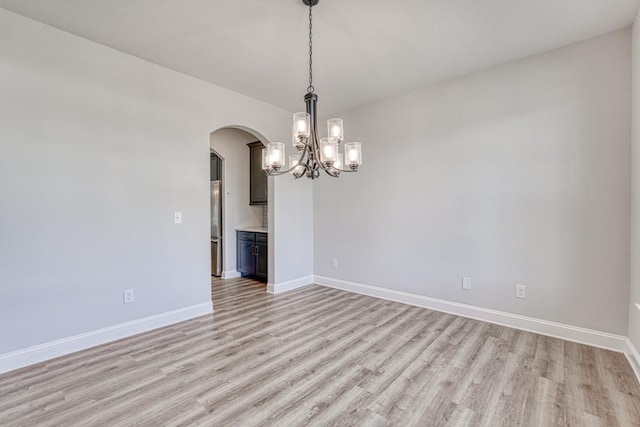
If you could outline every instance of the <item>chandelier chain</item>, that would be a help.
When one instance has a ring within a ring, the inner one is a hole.
[[[309,85],[307,89],[307,93],[312,93],[316,90],[313,85],[312,56],[313,51],[312,36],[312,7],[313,3],[311,0],[309,3]]]

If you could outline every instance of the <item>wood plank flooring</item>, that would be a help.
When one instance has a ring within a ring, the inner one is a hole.
[[[446,314],[315,285],[277,296],[265,294],[265,284],[245,279],[212,281],[214,314],[49,361],[0,376],[0,426],[123,426],[142,425],[265,426],[337,425],[386,426],[640,426],[640,386],[622,354]]]

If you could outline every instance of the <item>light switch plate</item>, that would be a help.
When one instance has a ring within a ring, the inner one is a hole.
[[[463,277],[462,280],[462,288],[466,290],[471,290],[471,278],[467,277]]]
[[[182,213],[180,212],[174,212],[174,224],[181,224],[182,222]]]

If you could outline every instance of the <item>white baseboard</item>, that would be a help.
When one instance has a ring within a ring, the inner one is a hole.
[[[278,294],[289,291],[309,285],[313,283],[313,276],[306,276],[301,278],[300,278],[281,283],[274,284],[269,282],[267,285],[267,292],[271,294]]]
[[[212,301],[207,302],[119,324],[73,336],[3,354],[0,354],[0,374],[6,372],[75,352],[141,333],[211,313],[213,312]]]
[[[624,352],[640,383],[640,353],[629,338],[627,338],[625,344],[625,350]]]
[[[320,276],[314,276],[314,283],[330,287],[421,307],[505,326],[602,348],[619,352],[624,352],[627,345],[627,338],[623,336],[550,321],[454,302],[373,286]]]
[[[241,277],[241,273],[235,270],[231,270],[227,271],[223,271],[220,276],[224,279],[230,279],[234,278]]]

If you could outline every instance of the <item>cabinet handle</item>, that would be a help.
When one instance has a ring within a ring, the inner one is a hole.
[[[258,256],[258,247],[256,246],[254,246],[255,250],[254,251],[254,255],[257,256]]]

